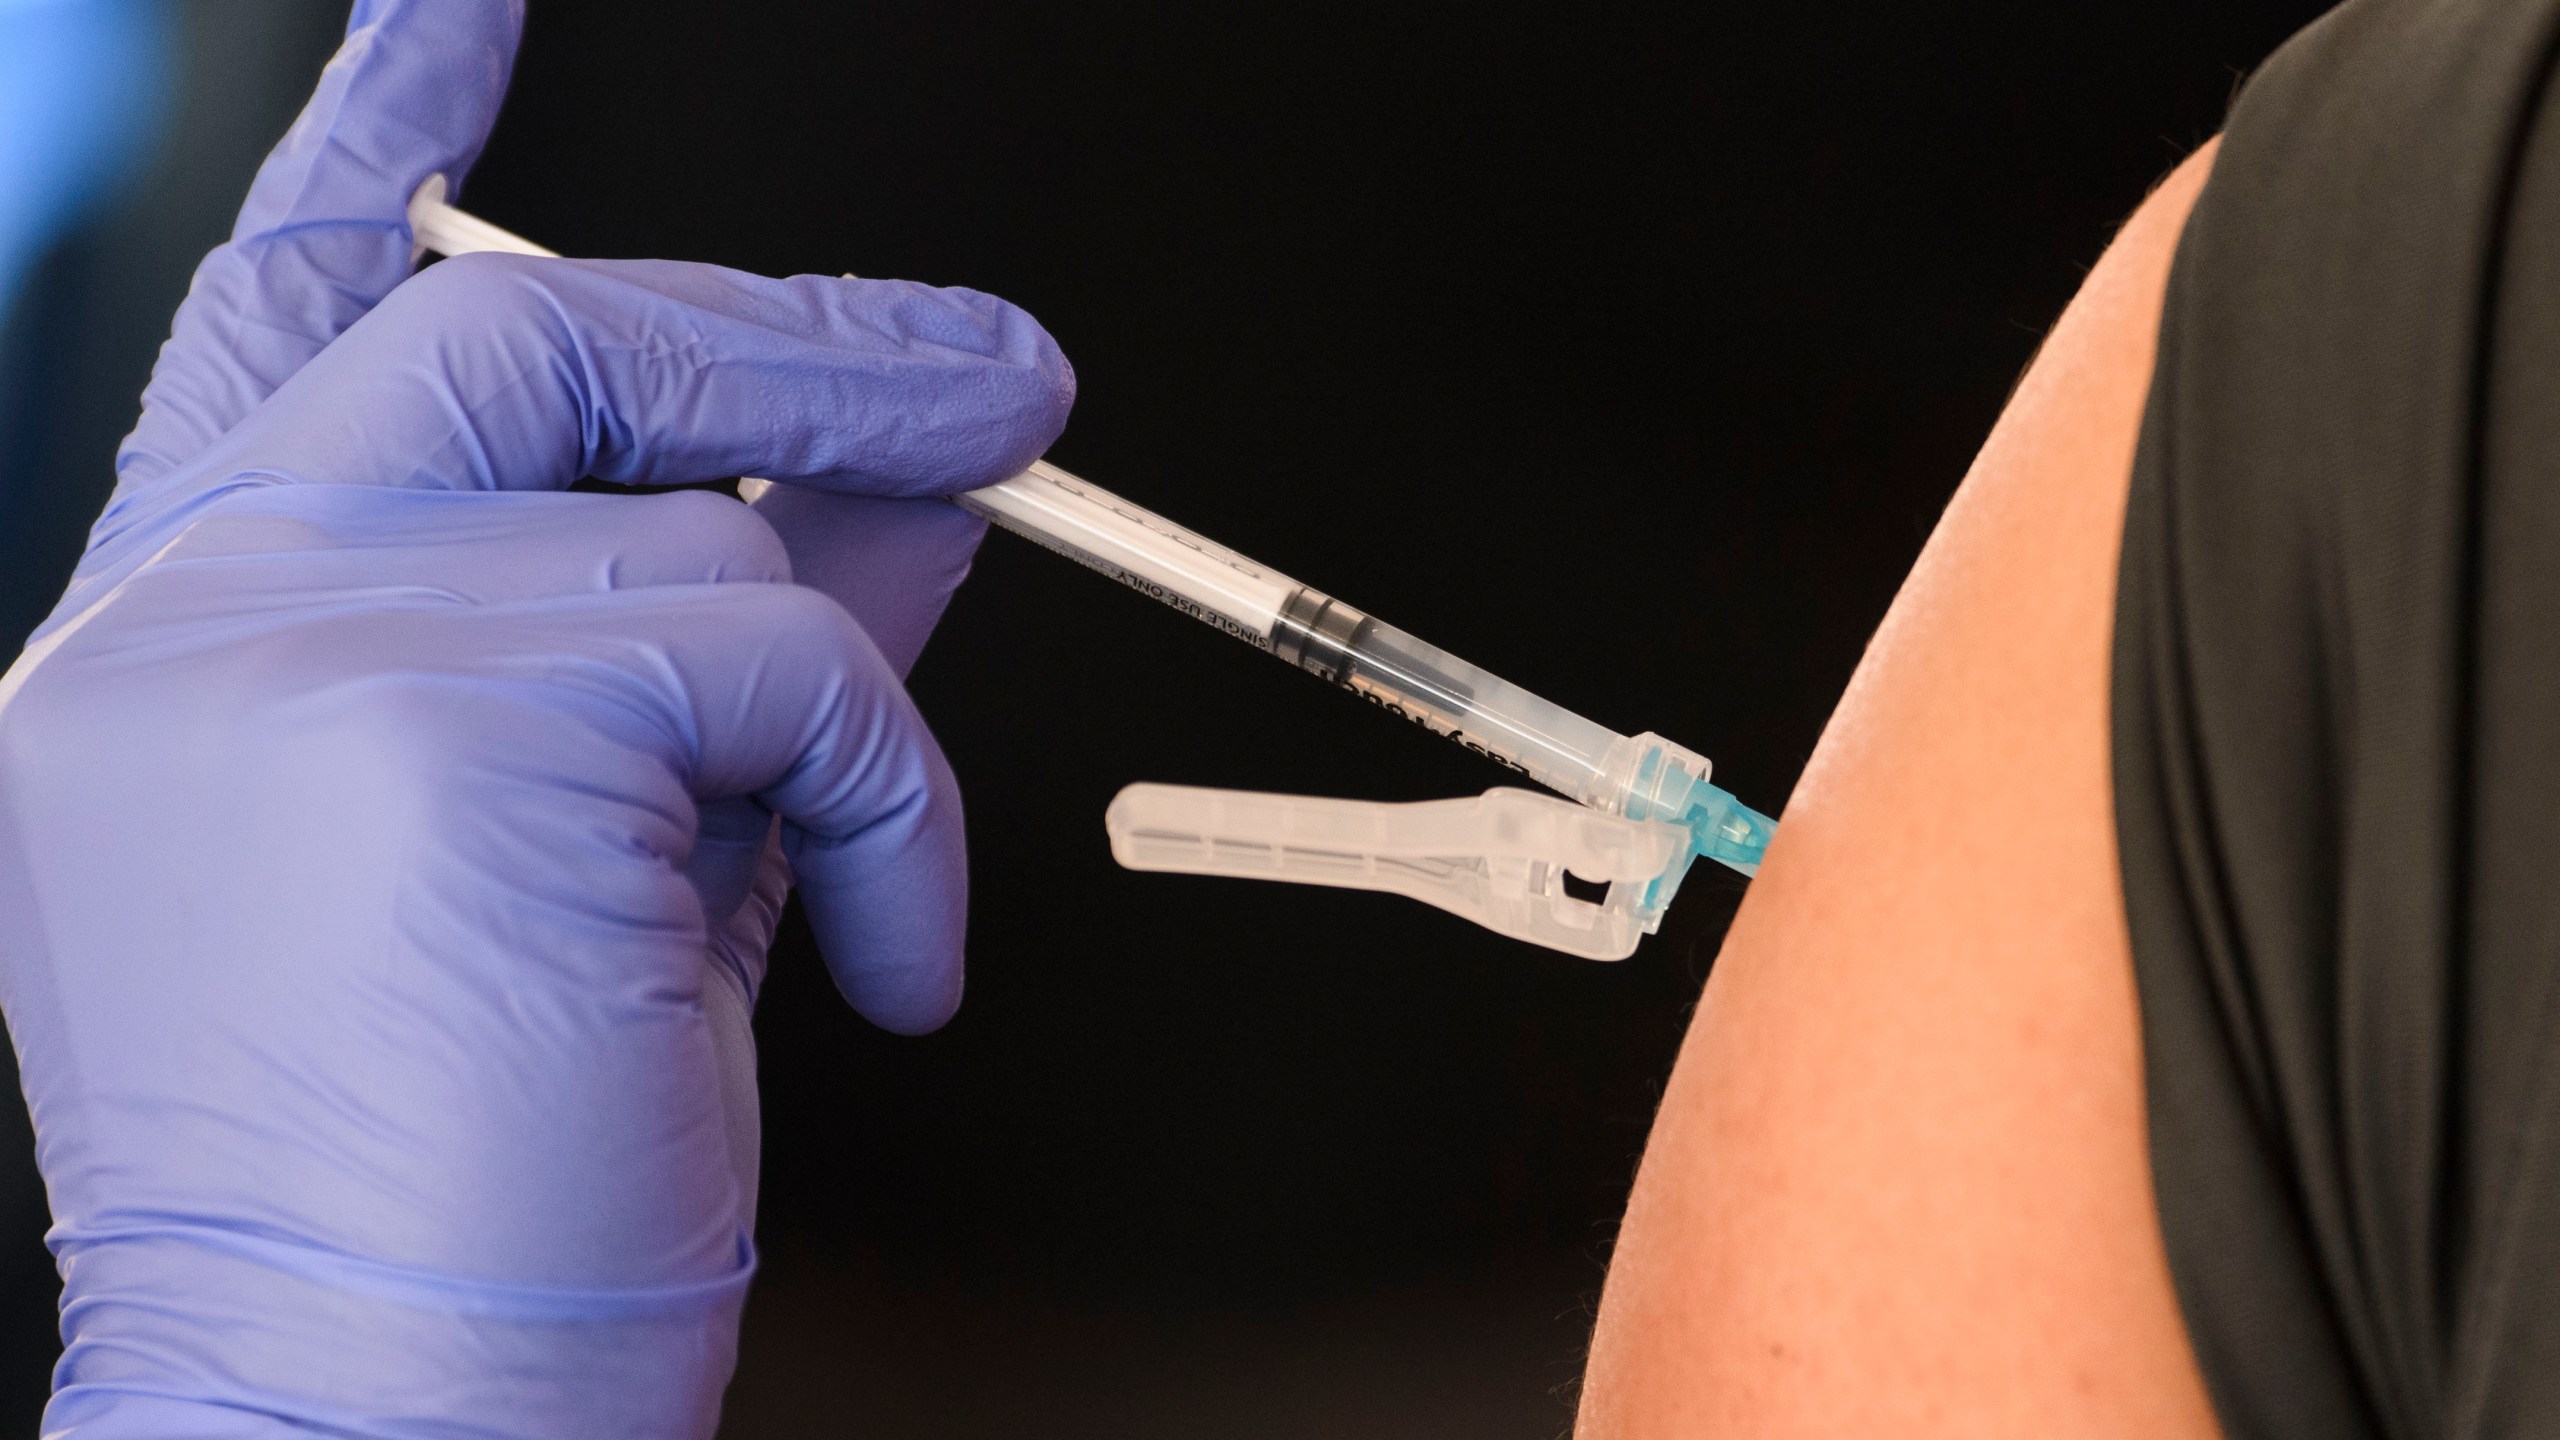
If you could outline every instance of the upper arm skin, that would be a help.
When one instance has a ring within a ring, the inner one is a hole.
[[[2173,1296],[2148,1171],[2137,1010],[2113,829],[2108,735],[2109,661],[2118,543],[2171,254],[2214,153],[2210,145],[2177,169],[2129,221],[2043,346],[1880,627],[1785,811],[1778,837],[1718,959],[1656,1120],[1601,1305],[1579,1426],[1581,1440],[1706,1436],[2213,1436],[2218,1434]]]

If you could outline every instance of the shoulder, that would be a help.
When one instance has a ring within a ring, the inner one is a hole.
[[[2147,1172],[2138,1023],[2112,826],[2108,733],[2110,639],[2117,549],[2171,258],[2214,156],[2210,145],[2165,180],[2122,230],[2040,351],[1880,627],[1786,810],[1779,837],[1719,957],[1651,1139],[1602,1307],[1581,1433],[1594,1437],[1670,1433],[2047,1434],[2062,1415],[2081,1433],[2166,1436],[2216,1433],[2170,1289]]]

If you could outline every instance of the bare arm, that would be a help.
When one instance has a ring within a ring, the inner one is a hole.
[[[2116,861],[2108,755],[2108,660],[2119,534],[2171,254],[2214,153],[2210,145],[2176,171],[2127,224],[2059,323],[1975,463],[1872,643],[1786,810],[1780,838],[1721,952],[1655,1125],[1600,1312],[1579,1432],[1583,1440],[1710,1435],[2214,1436],[2217,1432],[2174,1302],[2150,1185],[2136,1001]]]

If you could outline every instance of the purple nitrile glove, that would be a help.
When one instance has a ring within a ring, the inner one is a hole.
[[[958,792],[900,681],[973,553],[979,523],[932,497],[998,480],[1038,456],[1065,422],[1072,372],[1033,320],[991,296],[891,282],[764,278],[698,265],[466,256],[412,278],[405,201],[430,173],[460,180],[498,109],[522,13],[509,0],[364,0],[310,107],[259,175],[231,242],[207,257],[156,369],[111,502],[68,595],[0,685],[0,987],[53,1204],[66,1337],[48,1436],[699,1437],[712,1432],[750,1266],[756,1136],[749,1012],[788,878],[795,878],[837,984],[863,1013],[900,1032],[938,1026],[959,1001],[966,882]],[[671,484],[742,472],[782,481],[757,509],[698,493],[637,498],[558,493],[578,477]]]

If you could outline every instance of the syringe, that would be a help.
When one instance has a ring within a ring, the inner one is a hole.
[[[1042,460],[1007,481],[954,497],[955,502],[1003,527],[1272,653],[1591,808],[1637,820],[1670,822],[1690,832],[1690,857],[1708,857],[1746,874],[1755,873],[1775,823],[1710,783],[1707,758],[1654,734],[1620,735]],[[556,253],[445,204],[443,178],[431,177],[410,204],[409,217],[418,246],[447,256],[484,251],[553,257]],[[1684,858],[1636,904],[1637,913],[1657,920],[1687,868]]]

